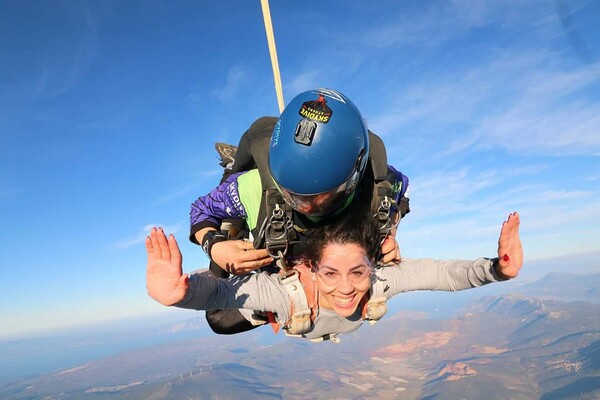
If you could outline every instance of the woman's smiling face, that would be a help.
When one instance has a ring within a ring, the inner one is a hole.
[[[317,287],[320,295],[319,300],[320,307],[332,310],[341,316],[346,317],[353,315],[364,296],[368,293],[371,286],[370,274],[372,270],[370,261],[364,249],[356,244],[341,244],[331,243],[326,245],[322,253],[321,259],[316,267]]]

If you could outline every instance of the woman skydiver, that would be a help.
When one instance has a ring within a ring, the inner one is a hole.
[[[475,260],[443,260],[402,258],[394,267],[374,268],[380,246],[378,231],[370,216],[353,214],[317,228],[311,233],[304,262],[293,267],[298,273],[310,307],[309,325],[300,336],[313,340],[334,339],[338,334],[356,331],[369,316],[364,309],[377,284],[385,286],[376,293],[385,300],[399,293],[420,290],[459,291],[516,277],[522,267],[523,255],[519,232],[519,215],[515,212],[502,224],[496,258],[479,258]],[[163,305],[200,310],[232,308],[243,308],[273,313],[276,320],[285,330],[289,330],[294,312],[294,296],[281,282],[281,275],[262,272],[222,279],[217,278],[205,271],[185,275],[182,270],[182,256],[174,236],[166,237],[161,228],[153,228],[146,241],[148,258],[147,271],[147,288],[149,295]]]

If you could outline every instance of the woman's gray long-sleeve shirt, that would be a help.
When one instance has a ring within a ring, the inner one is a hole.
[[[286,289],[279,283],[277,274],[259,273],[234,277],[227,279],[217,279],[208,270],[190,275],[189,287],[183,300],[176,304],[176,307],[200,310],[225,309],[229,308],[265,311],[273,312],[281,323],[287,321],[290,316],[291,301]],[[457,291],[477,287],[502,280],[496,273],[497,259],[480,258],[475,260],[444,260],[403,258],[399,265],[375,269],[375,277],[385,282],[386,289],[383,294],[388,299],[399,293],[418,290]],[[363,322],[360,308],[349,318],[342,317],[332,311],[320,308],[312,327],[304,336],[310,339],[317,339],[329,334],[337,334],[355,331]]]

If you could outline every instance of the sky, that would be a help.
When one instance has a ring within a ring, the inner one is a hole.
[[[179,239],[187,272],[208,265],[201,249],[187,240],[190,203],[216,186],[221,174],[214,142],[234,143],[257,117],[279,113],[259,0],[215,1],[52,0],[38,1],[0,0],[0,250],[0,339],[24,338],[82,324],[164,311],[145,294],[145,237],[152,226],[161,226]],[[315,87],[336,88],[355,102],[372,130],[382,137],[388,149],[388,161],[410,178],[411,213],[402,221],[397,237],[404,255],[412,257],[467,258],[494,256],[500,224],[512,210],[520,213],[526,262],[600,250],[600,23],[600,1],[542,1],[372,1],[344,0],[295,2],[272,0],[270,5],[285,100]]]

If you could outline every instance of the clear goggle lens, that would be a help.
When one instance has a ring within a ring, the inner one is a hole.
[[[339,284],[342,280],[343,274],[338,271],[330,269],[326,267],[322,269],[317,269],[316,273],[323,282],[329,286],[335,286]],[[353,284],[359,284],[363,282],[366,278],[370,276],[372,268],[367,266],[363,266],[352,269],[347,275],[347,279]]]

